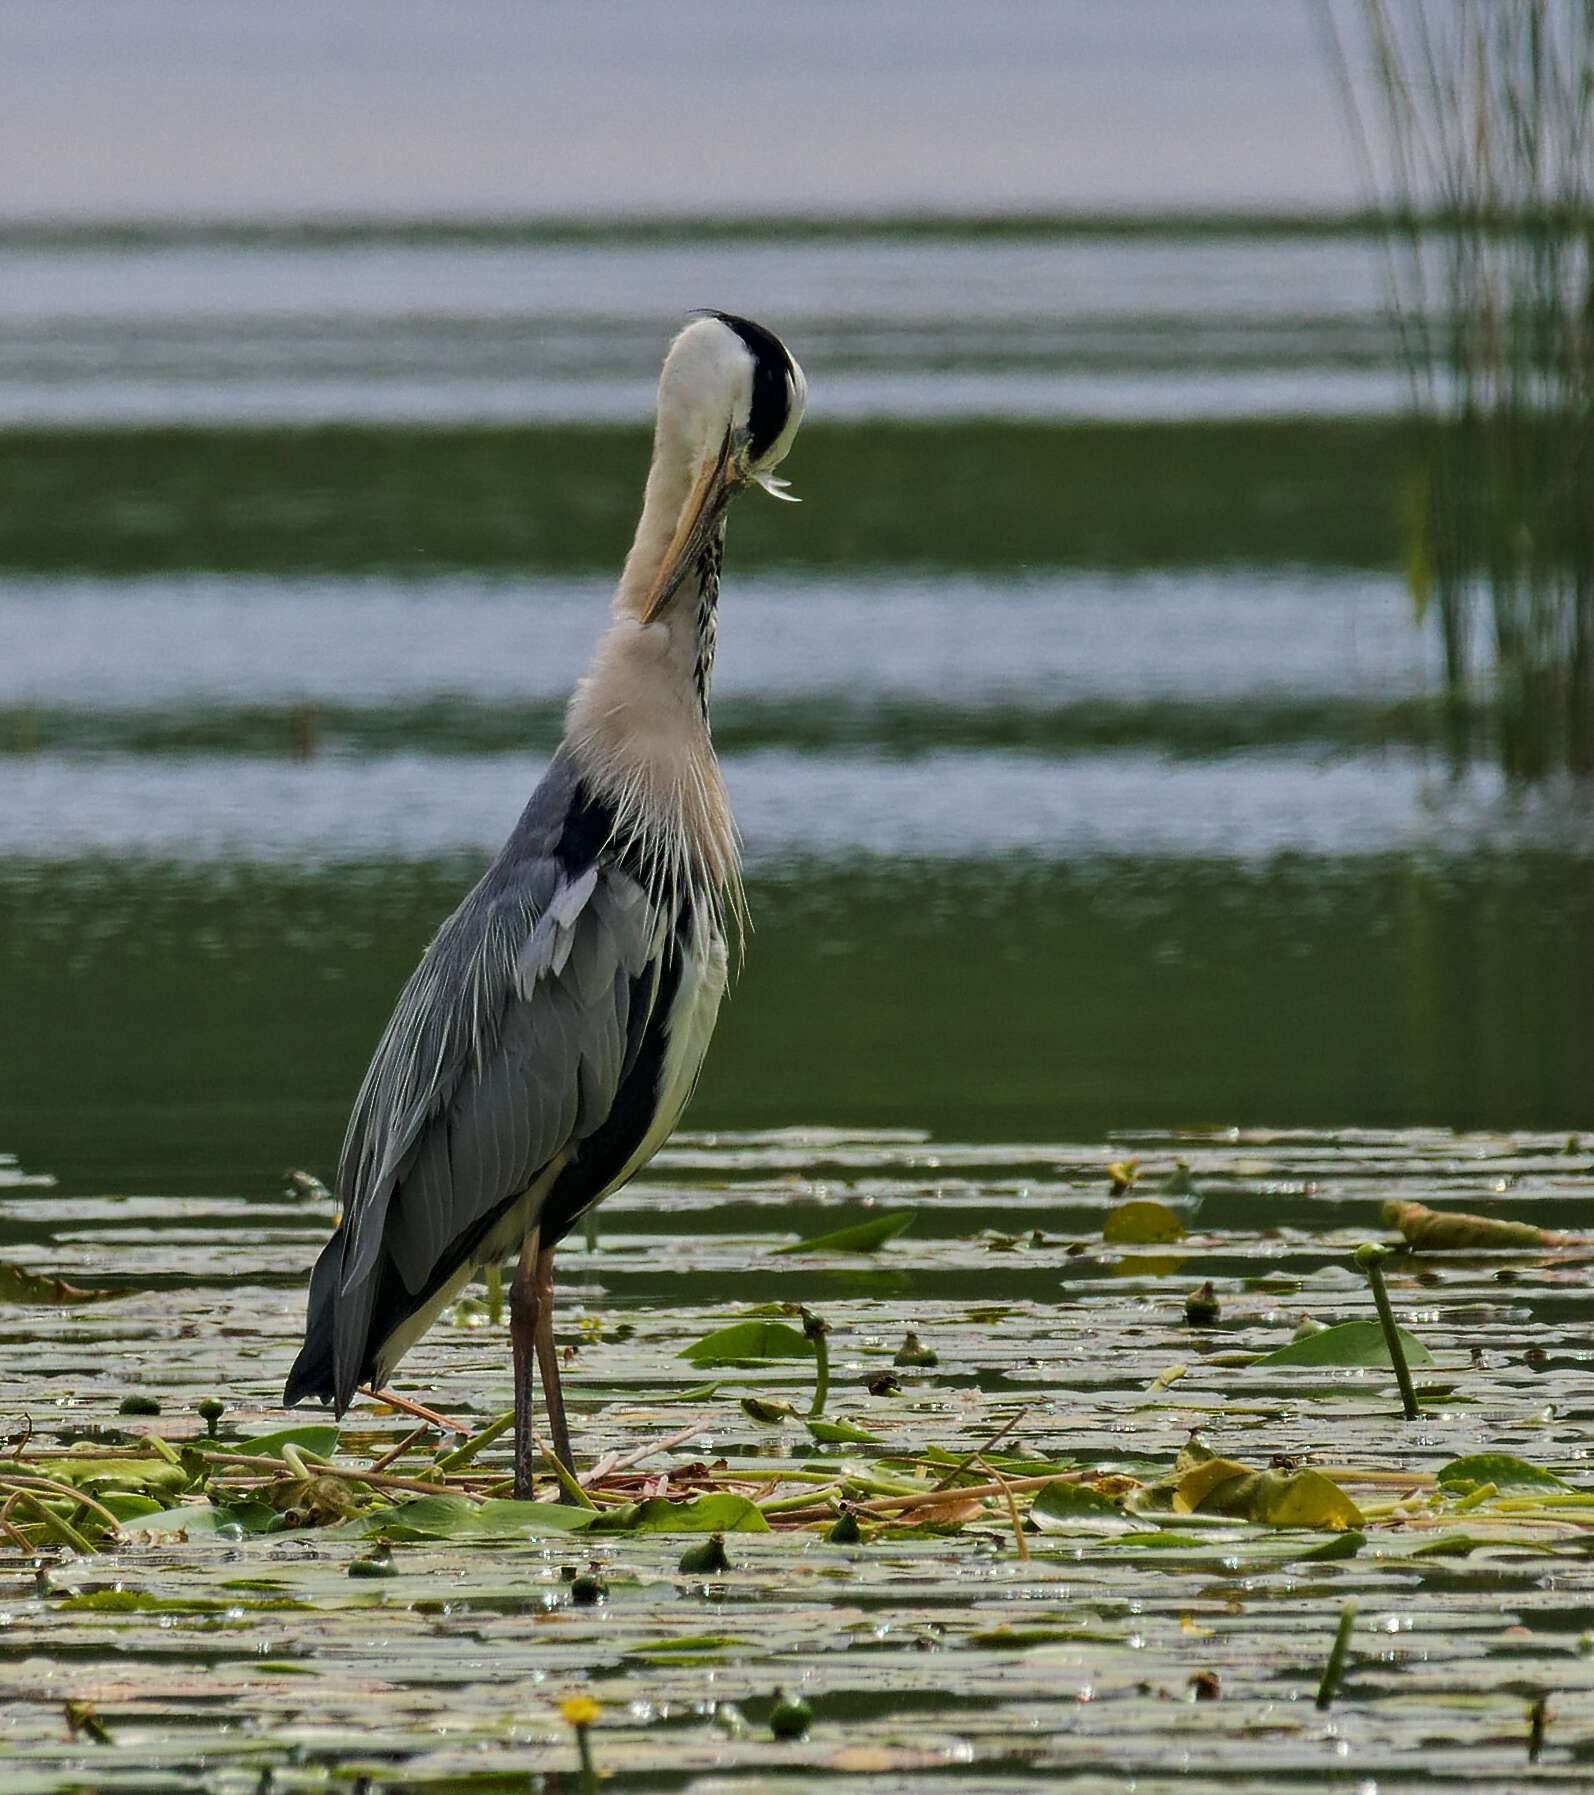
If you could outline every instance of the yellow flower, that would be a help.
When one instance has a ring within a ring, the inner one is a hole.
[[[598,1719],[601,1713],[601,1706],[588,1695],[572,1695],[561,1700],[559,1704],[562,1716],[571,1725],[578,1728],[589,1726]]]

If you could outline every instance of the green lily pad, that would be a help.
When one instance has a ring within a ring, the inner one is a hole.
[[[878,1443],[880,1437],[863,1428],[849,1423],[808,1419],[806,1425],[812,1438],[818,1443],[826,1444],[855,1443]]]
[[[672,1662],[719,1659],[733,1651],[747,1651],[755,1649],[755,1642],[731,1636],[699,1635],[693,1636],[668,1637],[640,1643],[627,1651],[626,1657]]]
[[[1253,1361],[1253,1366],[1359,1367],[1390,1366],[1389,1349],[1379,1322],[1371,1320],[1343,1323],[1292,1341]],[[1403,1328],[1397,1331],[1409,1366],[1427,1368],[1436,1362],[1423,1344]]]
[[[1030,1518],[1037,1530],[1044,1533],[1064,1532],[1104,1521],[1122,1523],[1127,1519],[1120,1504],[1097,1489],[1063,1480],[1047,1484],[1036,1493],[1030,1512]]]
[[[1456,1494],[1465,1494],[1474,1489],[1490,1483],[1501,1493],[1546,1493],[1567,1491],[1570,1486],[1553,1473],[1509,1455],[1489,1453],[1460,1458],[1445,1465],[1435,1475],[1439,1486]]]
[[[724,1491],[678,1502],[656,1497],[592,1515],[587,1531],[594,1533],[624,1532],[653,1533],[769,1532],[768,1522],[759,1507],[745,1497]]]
[[[396,1505],[376,1508],[341,1525],[337,1531],[363,1534],[380,1533],[396,1540],[446,1539],[512,1539],[586,1530],[593,1520],[593,1511],[560,1504],[491,1499],[477,1502],[466,1497],[450,1495],[424,1495]]]
[[[898,1211],[874,1217],[865,1222],[816,1237],[774,1247],[772,1253],[778,1255],[830,1252],[845,1253],[872,1253],[908,1228],[914,1218],[913,1211]]]
[[[312,1423],[280,1430],[264,1435],[240,1439],[229,1444],[229,1449],[251,1456],[281,1458],[284,1447],[291,1446],[301,1452],[307,1451],[321,1458],[330,1458],[337,1446],[340,1430],[335,1423]]]
[[[798,1329],[782,1322],[758,1319],[747,1319],[720,1330],[686,1347],[677,1355],[701,1366],[726,1366],[751,1365],[773,1359],[814,1357],[814,1343]]]

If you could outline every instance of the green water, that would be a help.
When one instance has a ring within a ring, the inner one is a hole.
[[[691,1118],[702,1129],[772,1127],[810,1116],[849,1126],[930,1128],[936,1135],[993,1140],[1092,1138],[1114,1128],[1223,1125],[1262,1115],[1277,1125],[1392,1124],[1423,1114],[1466,1126],[1574,1126],[1594,1085],[1594,881],[1553,857],[1496,857],[1444,864],[1383,857],[1327,866],[1300,858],[1249,869],[1219,862],[856,866],[753,881],[746,967],[722,1018]],[[331,1171],[351,1095],[394,992],[472,870],[456,862],[294,871],[68,864],[0,879],[0,967],[9,1005],[0,1044],[0,1135],[31,1169],[52,1171],[75,1189],[269,1190],[287,1163]]]
[[[731,532],[732,567],[1000,572],[1060,566],[1123,568],[1286,564],[1361,570],[1398,564],[1402,493],[1417,471],[1411,432],[1392,419],[1068,424],[977,420],[827,424],[821,416],[805,425],[790,471],[804,509],[742,505]],[[0,431],[0,566],[19,571],[137,574],[193,568],[294,573],[314,569],[614,570],[628,546],[649,451],[646,431],[622,427],[385,427],[330,424],[315,428],[86,428]]]

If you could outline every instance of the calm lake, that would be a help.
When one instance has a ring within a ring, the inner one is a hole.
[[[1051,8],[616,8],[460,9],[84,3],[70,28],[16,10],[0,76],[0,143],[29,153],[0,245],[0,1784],[10,1793],[508,1795],[578,1786],[568,1695],[594,1696],[605,1788],[702,1794],[965,1791],[1583,1789],[1594,1757],[1594,1597],[1589,1570],[1591,1116],[1594,1081],[1594,801],[1569,782],[1507,782],[1480,726],[1459,753],[1407,572],[1419,466],[1376,245],[1354,219],[1253,209],[1353,203],[1309,22],[1250,0],[1115,9]],[[480,1286],[463,1293],[400,1369],[398,1389],[482,1431],[464,1454],[363,1398],[343,1422],[278,1407],[333,1201],[293,1166],[330,1179],[353,1091],[416,955],[507,834],[552,751],[636,518],[660,357],[697,306],[743,311],[779,330],[809,372],[810,414],[787,466],[800,507],[742,500],[728,537],[714,729],[745,840],[753,931],[684,1134],[560,1250],[558,1336],[591,1513],[507,1503],[505,1331]],[[1404,1420],[1357,1247],[1394,1234],[1390,1198],[1541,1226],[1524,1245],[1392,1257],[1387,1279],[1418,1382]],[[702,1348],[786,1302],[824,1318],[782,1358]],[[740,1509],[721,1569],[700,1575],[677,1529],[697,1492]],[[744,144],[696,178],[706,81],[730,71]],[[777,1685],[814,1702],[804,1739],[772,1737]],[[509,191],[557,198],[579,217],[516,223]],[[617,203],[725,214],[613,218]],[[1316,1478],[1316,1508],[1269,1505]]]
[[[667,338],[690,306],[712,301],[770,320],[806,363],[814,397],[790,470],[801,508],[744,502],[729,537],[716,727],[746,842],[755,930],[691,1119],[708,1130],[820,1121],[982,1139],[1095,1138],[1105,1130],[1244,1122],[1576,1126],[1594,1079],[1594,811],[1568,788],[1511,789],[1486,760],[1456,763],[1441,749],[1434,650],[1399,573],[1410,460],[1374,245],[1338,224],[1079,223],[1029,218],[841,225],[9,228],[0,312],[0,1145],[69,1186],[266,1190],[288,1162],[329,1170],[364,1058],[417,951],[507,831],[558,737],[562,702],[598,628],[641,490],[651,386]]]

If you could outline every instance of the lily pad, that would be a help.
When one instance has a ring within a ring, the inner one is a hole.
[[[587,1531],[594,1533],[624,1532],[657,1533],[768,1532],[770,1525],[760,1509],[748,1498],[729,1492],[719,1492],[679,1502],[656,1497],[592,1515]]]
[[[55,1276],[32,1272],[14,1262],[0,1260],[0,1302],[23,1304],[64,1306],[102,1302],[131,1294],[127,1290],[79,1287]]]
[[[230,1444],[229,1449],[251,1456],[281,1458],[285,1447],[290,1446],[301,1452],[307,1451],[321,1458],[330,1458],[336,1449],[340,1430],[335,1423],[312,1423],[280,1430],[268,1434],[240,1439]]]
[[[1108,1213],[1103,1224],[1103,1239],[1110,1244],[1165,1244],[1183,1239],[1186,1231],[1178,1216],[1165,1204],[1150,1198],[1133,1198],[1119,1204]]]
[[[1461,1495],[1485,1485],[1492,1485],[1501,1493],[1550,1493],[1567,1491],[1570,1486],[1553,1473],[1507,1454],[1487,1453],[1460,1458],[1445,1465],[1435,1474],[1438,1486]]]
[[[772,1253],[778,1255],[830,1252],[845,1253],[872,1253],[908,1228],[914,1218],[913,1211],[898,1211],[874,1217],[865,1222],[820,1236],[774,1247]]]
[[[1380,1217],[1385,1226],[1397,1229],[1412,1248],[1425,1252],[1446,1250],[1485,1251],[1496,1249],[1534,1249],[1575,1244],[1578,1237],[1560,1231],[1544,1229],[1527,1222],[1463,1212],[1432,1209],[1416,1200],[1390,1199],[1381,1206]]]
[[[1388,1345],[1379,1322],[1371,1320],[1343,1323],[1295,1340],[1254,1360],[1252,1366],[1358,1367],[1391,1366]],[[1436,1362],[1425,1346],[1405,1329],[1397,1329],[1409,1366],[1432,1367]]]
[[[397,1540],[449,1539],[516,1539],[584,1530],[592,1521],[593,1511],[560,1504],[490,1499],[479,1502],[451,1495],[423,1495],[395,1505],[377,1507],[339,1526],[337,1532],[363,1534],[379,1533]]]
[[[753,1365],[769,1360],[813,1357],[815,1344],[798,1329],[782,1322],[754,1318],[737,1322],[686,1347],[677,1355],[698,1365],[711,1367]]]
[[[1197,1512],[1225,1515],[1273,1526],[1330,1530],[1362,1529],[1366,1521],[1355,1503],[1330,1479],[1308,1468],[1287,1472],[1269,1469],[1228,1478],[1209,1490],[1196,1506]]]
[[[878,1443],[879,1436],[851,1423],[808,1419],[806,1424],[811,1436],[816,1442],[824,1444],[855,1443]]]
[[[1089,1486],[1058,1480],[1046,1485],[1036,1493],[1030,1512],[1030,1518],[1037,1530],[1043,1533],[1075,1531],[1081,1527],[1105,1523],[1129,1524],[1121,1505],[1105,1494]]]

